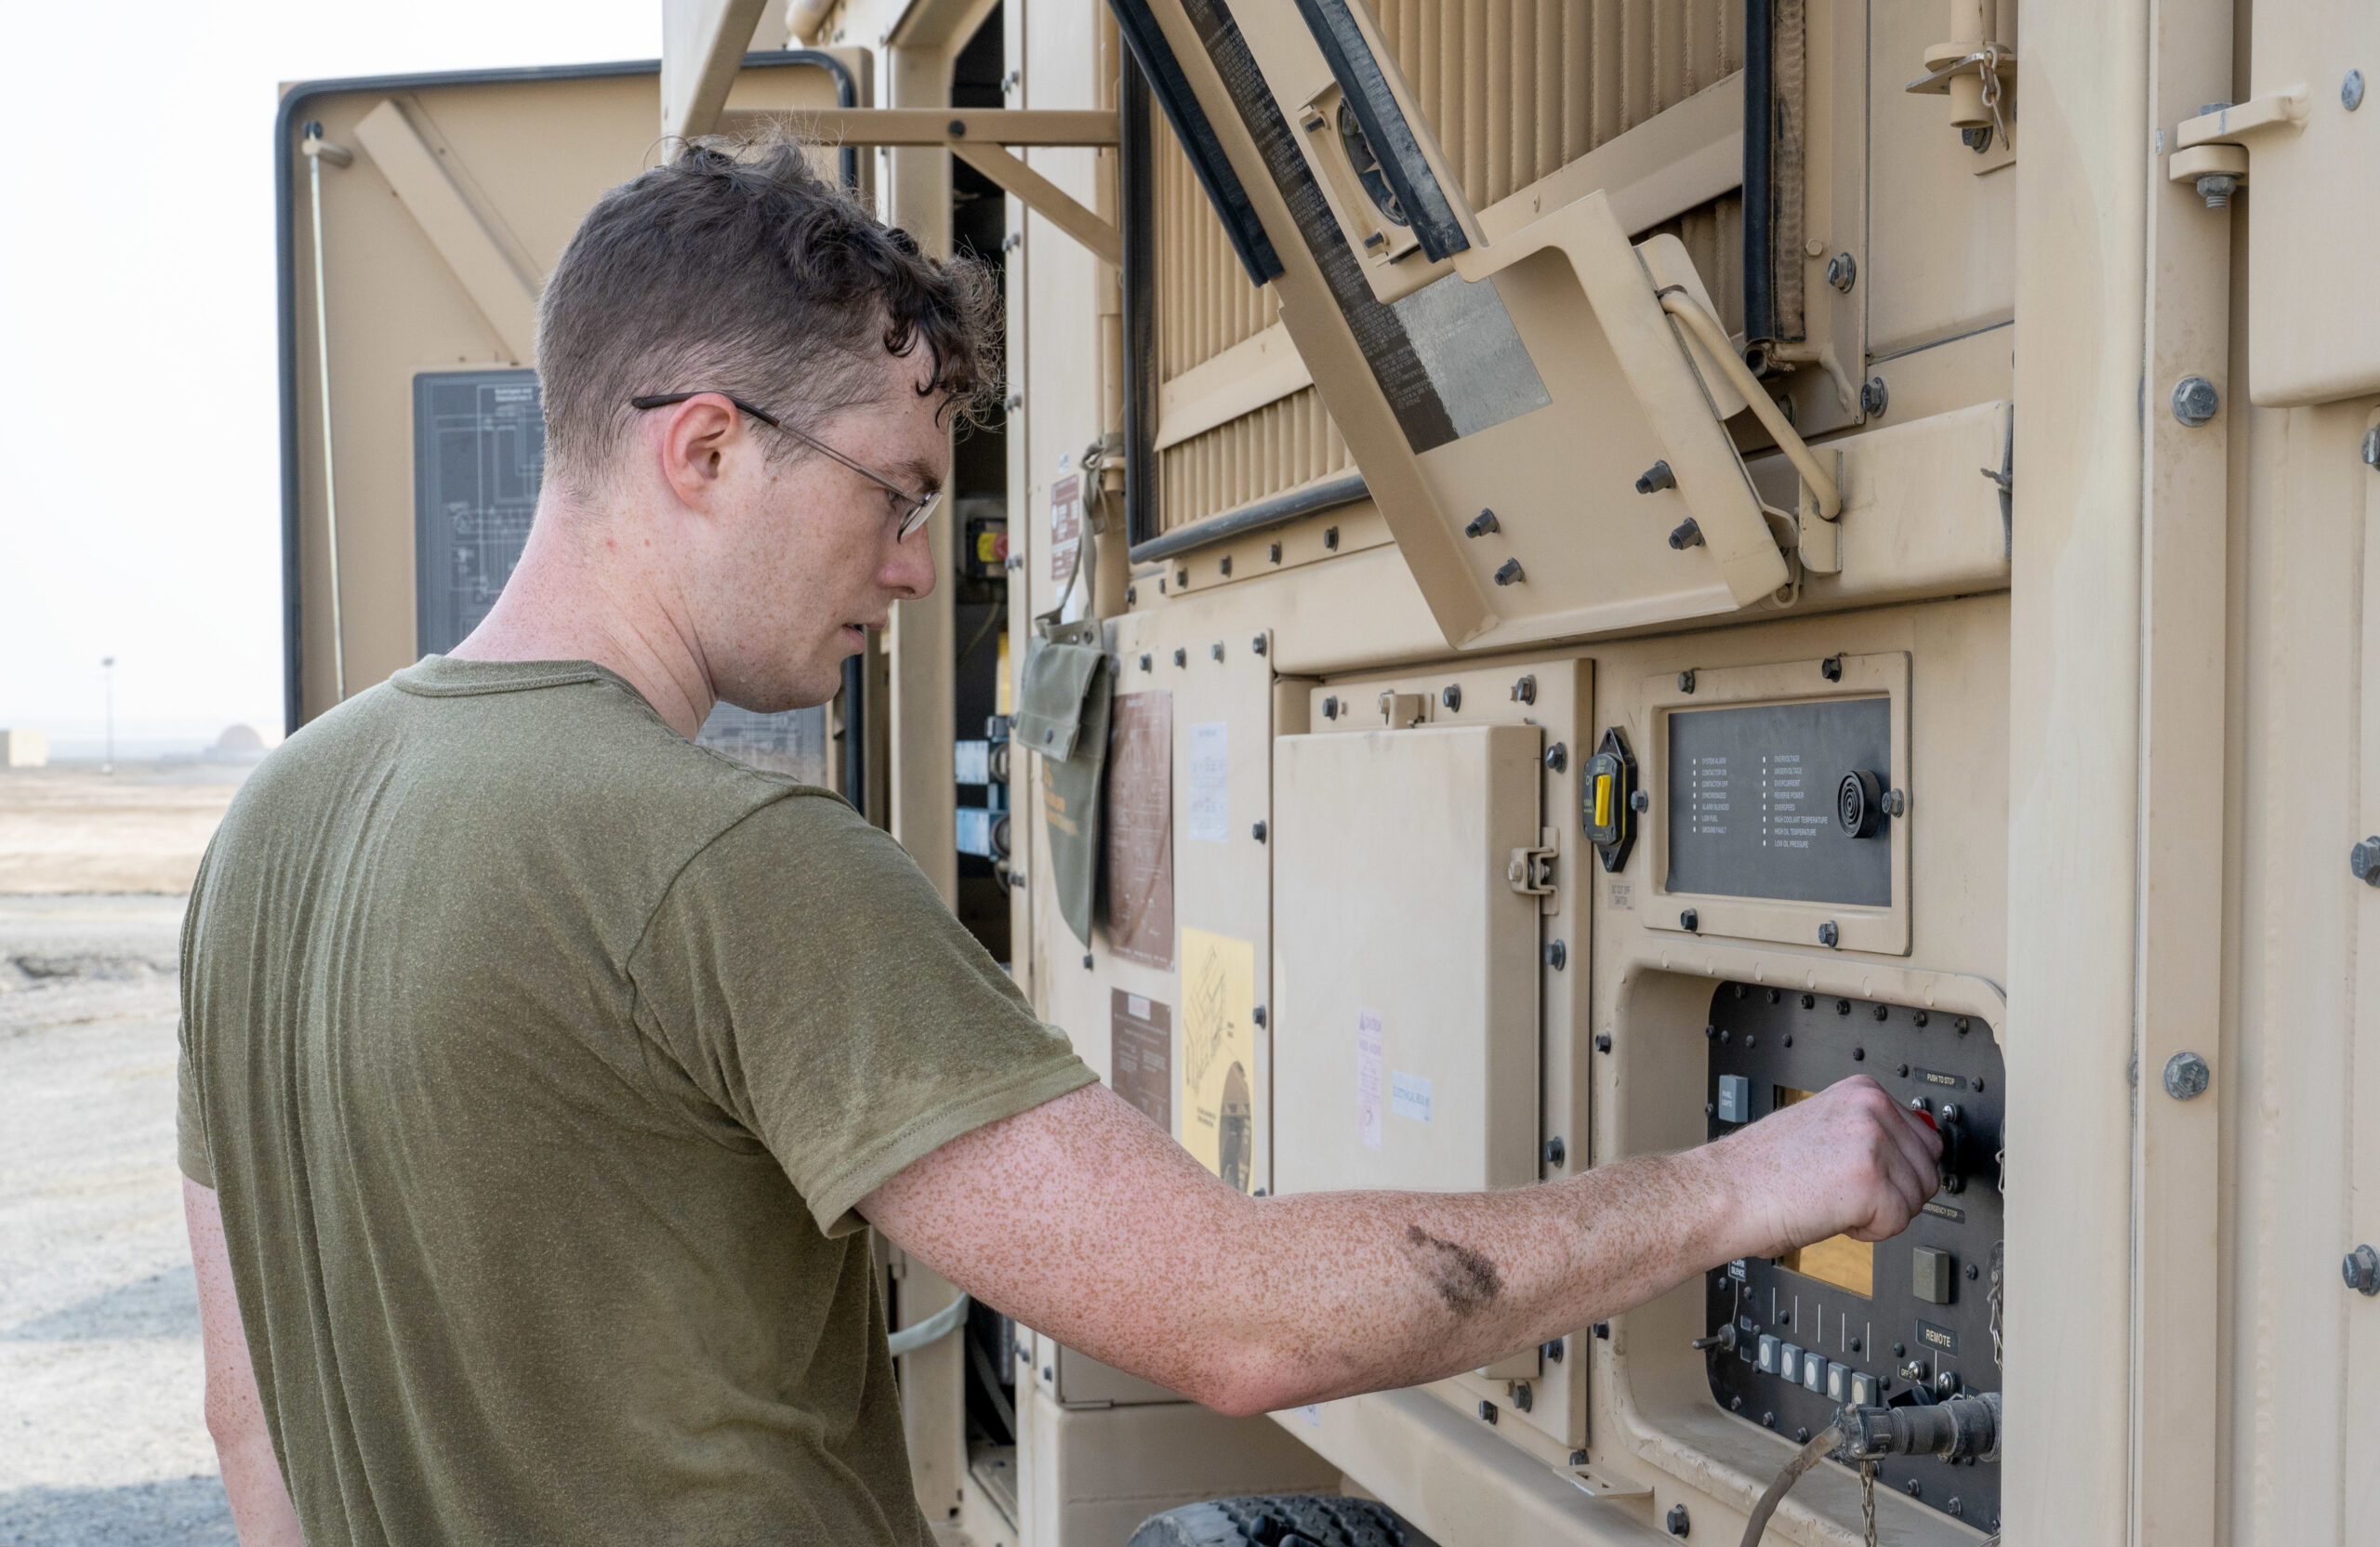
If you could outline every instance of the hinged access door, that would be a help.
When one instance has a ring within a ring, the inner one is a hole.
[[[1540,824],[1540,727],[1509,724],[1285,736],[1275,742],[1275,885],[1274,1175],[1280,1193],[1357,1187],[1479,1188],[1520,1185],[1537,1178],[1540,894],[1530,887],[1580,885],[1572,855],[1527,856],[1549,846]],[[1516,854],[1527,887],[1513,884]]]
[[[1720,416],[1743,405],[1725,381],[1698,375],[1683,324],[1665,312],[1664,297],[1693,297],[1700,284],[1664,261],[1659,282],[1600,192],[1565,198],[1491,243],[1443,165],[1434,134],[1375,35],[1363,0],[1230,7],[1222,0],[1117,0],[1126,33],[1184,139],[1204,138],[1208,183],[1253,276],[1276,285],[1284,322],[1449,641],[1463,647],[1497,646],[1730,612],[1762,601],[1788,581],[1790,569]]]

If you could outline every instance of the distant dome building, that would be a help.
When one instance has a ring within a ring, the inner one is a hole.
[[[223,762],[250,762],[261,759],[267,749],[263,737],[253,726],[244,723],[235,723],[225,728],[205,755],[205,760]]]

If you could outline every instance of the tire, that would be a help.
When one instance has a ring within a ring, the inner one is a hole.
[[[1435,1547],[1427,1538],[1408,1526],[1384,1505],[1368,1500],[1316,1495],[1273,1495],[1225,1499],[1183,1506],[1154,1516],[1142,1524],[1131,1537],[1128,1547]]]

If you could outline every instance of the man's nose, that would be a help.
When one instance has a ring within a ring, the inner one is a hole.
[[[922,599],[931,593],[937,578],[931,522],[907,536],[894,542],[880,577],[884,588],[905,600]]]

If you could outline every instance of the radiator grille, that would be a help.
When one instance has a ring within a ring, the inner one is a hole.
[[[1474,208],[1500,201],[1743,67],[1741,0],[1368,0],[1381,31]],[[1272,291],[1250,286],[1183,152],[1169,131],[1155,135],[1157,377],[1169,381],[1274,324],[1279,314]],[[1170,530],[1351,468],[1345,448],[1314,389],[1307,388],[1159,453],[1159,522]],[[1686,244],[1731,331],[1741,329],[1741,198],[1731,194],[1666,223]]]

